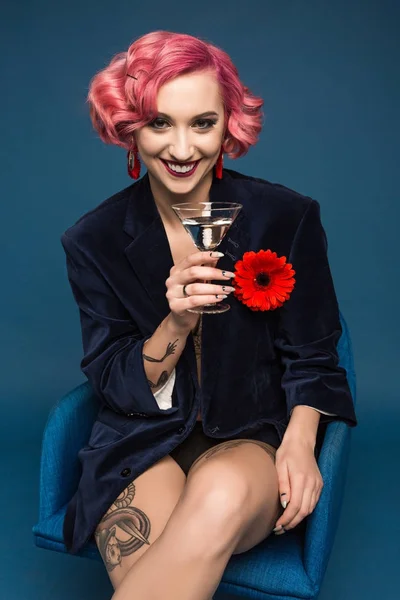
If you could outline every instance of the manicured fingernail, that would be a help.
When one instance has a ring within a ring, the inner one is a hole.
[[[273,529],[273,532],[280,531],[282,529],[282,525],[281,525],[279,526],[278,526]]]
[[[286,500],[282,500],[281,503],[284,509],[286,509],[287,503],[287,501]]]
[[[275,534],[276,536],[283,535],[285,532],[285,530],[281,530],[283,531],[277,532]]]
[[[235,275],[235,274],[231,272],[226,271],[222,271],[222,275],[225,277],[231,278],[236,276]]]
[[[224,255],[223,253],[219,252],[212,252],[211,251],[210,256],[215,257],[223,257]]]

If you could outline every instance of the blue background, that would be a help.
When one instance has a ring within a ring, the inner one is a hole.
[[[397,180],[399,157],[399,4],[395,0],[265,1],[185,3],[176,1],[145,3],[74,0],[64,3],[37,0],[4,3],[0,28],[2,100],[1,120],[2,224],[0,247],[2,281],[0,298],[1,358],[0,398],[3,410],[0,424],[1,462],[1,591],[3,597],[52,599],[99,600],[111,597],[112,589],[103,565],[35,548],[30,529],[37,519],[40,441],[50,407],[66,392],[85,380],[78,367],[82,354],[78,311],[69,287],[59,235],[85,212],[131,182],[126,173],[125,150],[103,144],[92,129],[85,100],[90,78],[142,34],[161,29],[198,35],[228,51],[244,83],[264,98],[265,124],[258,144],[240,161],[225,160],[226,167],[285,185],[318,200],[329,243],[328,252],[339,304],[349,326],[353,342],[358,385],[357,406],[359,426],[354,430],[347,485],[341,520],[320,600],[387,599],[397,597],[400,522],[398,515],[399,480],[398,475],[400,406],[397,385],[399,357],[398,272],[396,236],[400,211]]]

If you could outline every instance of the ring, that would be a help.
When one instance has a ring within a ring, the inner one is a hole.
[[[185,284],[183,287],[183,293],[186,298],[187,296],[188,298],[189,294],[187,294],[186,290],[186,286],[189,284]]]

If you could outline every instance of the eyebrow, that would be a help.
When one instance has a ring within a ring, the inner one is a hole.
[[[217,113],[214,111],[208,111],[194,116],[193,119],[198,119],[204,117],[210,116],[214,116],[219,117],[218,113]],[[173,121],[172,117],[171,117],[165,113],[161,112],[158,112],[158,115],[169,119]]]

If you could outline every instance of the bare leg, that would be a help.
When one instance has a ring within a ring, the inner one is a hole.
[[[223,555],[214,558],[210,557],[205,558],[200,556],[190,559],[175,550],[161,548],[160,536],[137,562],[128,573],[113,596],[112,600],[169,600],[211,600],[213,594],[217,589],[231,554],[227,552]]]
[[[180,501],[162,533],[132,567],[118,587],[111,600],[183,600],[210,600],[218,587],[227,564],[236,546],[236,537],[234,529],[227,524],[213,526],[209,519],[206,527],[207,519],[195,518],[193,508],[186,503]]]

